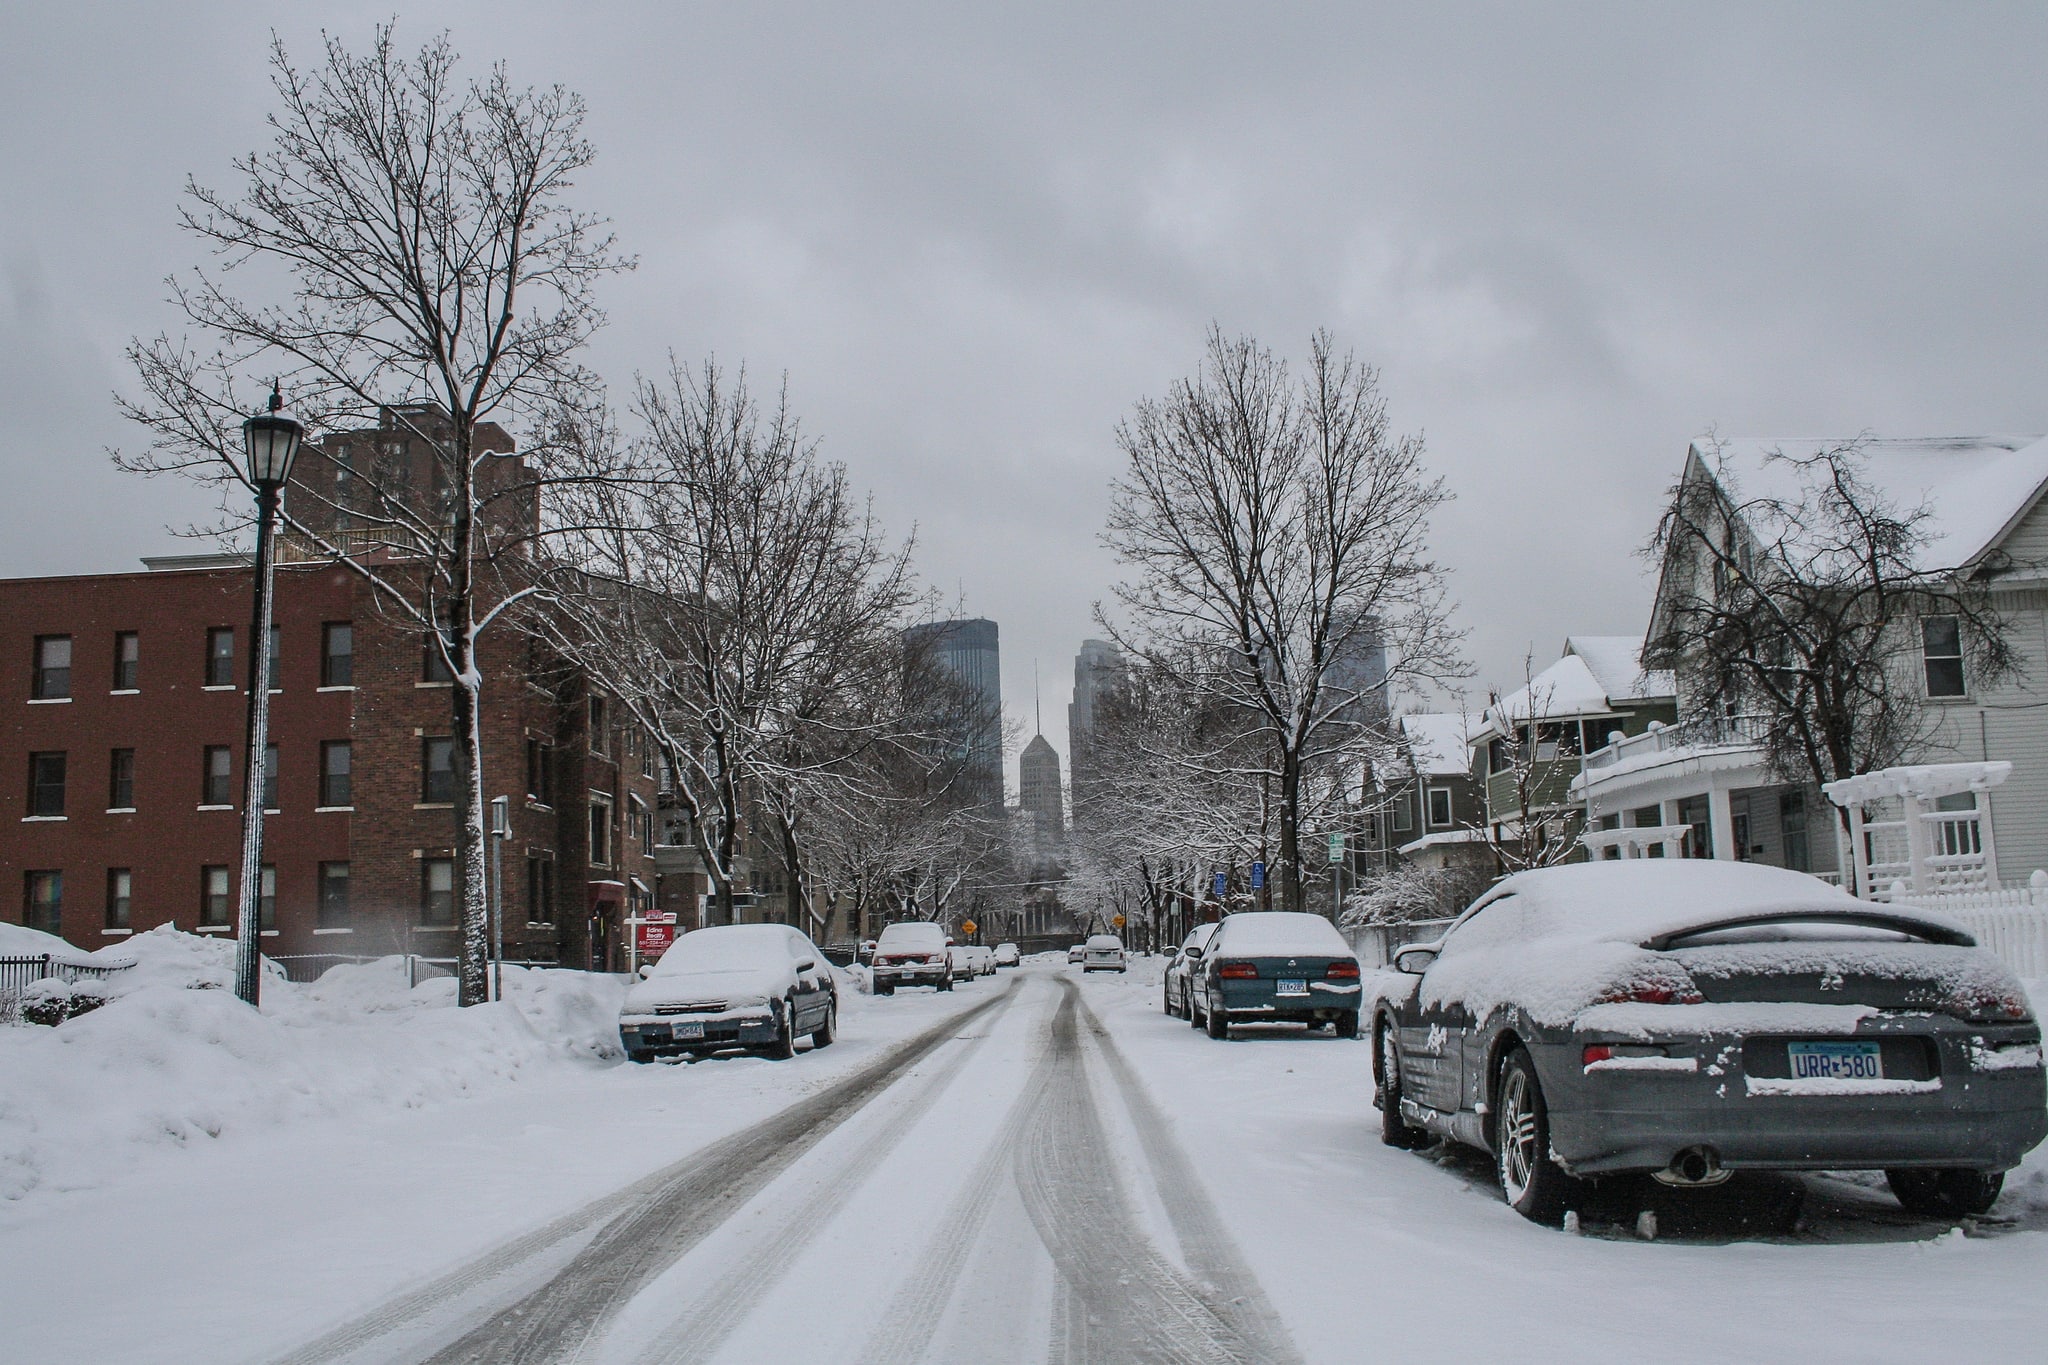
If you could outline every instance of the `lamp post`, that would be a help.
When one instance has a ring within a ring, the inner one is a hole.
[[[250,656],[245,802],[237,922],[236,990],[238,998],[253,1007],[258,1004],[260,973],[259,937],[262,866],[262,835],[265,789],[273,575],[271,538],[280,498],[305,429],[298,422],[280,413],[282,398],[275,382],[265,411],[247,419],[243,427],[248,480],[256,491],[258,516],[254,572],[254,606]]]

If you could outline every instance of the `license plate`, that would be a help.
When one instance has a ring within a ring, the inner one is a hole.
[[[1283,996],[1304,996],[1308,994],[1308,987],[1306,979],[1283,979],[1277,979],[1276,988],[1276,994]]]
[[[1851,1079],[1883,1079],[1880,1044],[1873,1042],[1793,1042],[1788,1044],[1791,1075],[1795,1079],[1820,1078]]]
[[[683,1022],[673,1024],[673,1036],[676,1040],[699,1039],[704,1038],[704,1024],[700,1022]]]

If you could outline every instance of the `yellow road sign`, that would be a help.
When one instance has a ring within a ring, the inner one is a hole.
[[[967,920],[962,922],[961,928],[964,933],[971,935],[975,933],[978,927],[975,921],[971,920]]]
[[[1114,927],[1120,929],[1125,927],[1126,920],[1123,915],[1119,914],[1112,917],[1112,923]]]

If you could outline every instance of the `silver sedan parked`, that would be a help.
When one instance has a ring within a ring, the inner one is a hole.
[[[1511,876],[1482,897],[1434,944],[1408,946],[1395,956],[1401,977],[1380,1001],[1373,1022],[1383,1139],[1412,1148],[1435,1134],[1492,1152],[1505,1200],[1528,1217],[1553,1222],[1576,1203],[1578,1177],[1645,1171],[1672,1185],[1714,1185],[1736,1170],[1882,1169],[1899,1201],[1912,1211],[1951,1217],[1989,1210],[2011,1168],[2048,1133],[2041,1031],[2013,974],[1960,928],[1934,915],[1860,901],[1805,874],[1751,864],[1693,860],[1642,860],[1559,867]]]

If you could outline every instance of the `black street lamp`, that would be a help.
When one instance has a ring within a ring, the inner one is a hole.
[[[258,1004],[260,973],[260,920],[263,820],[265,789],[273,578],[271,537],[283,487],[305,430],[300,423],[280,413],[282,398],[275,382],[266,411],[248,418],[243,425],[248,479],[256,491],[258,516],[255,558],[254,608],[250,656],[246,783],[237,925],[236,994],[252,1007]]]

